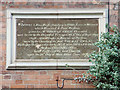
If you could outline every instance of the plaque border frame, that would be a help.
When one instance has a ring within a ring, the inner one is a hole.
[[[95,65],[87,61],[86,59],[86,61],[76,59],[76,60],[74,59],[68,62],[67,61],[68,59],[65,60],[65,61],[60,59],[48,59],[52,61],[46,61],[40,60],[39,62],[35,61],[28,61],[30,62],[22,61],[16,61],[15,58],[15,47],[16,47],[14,43],[16,42],[16,37],[15,39],[16,33],[16,29],[15,24],[16,26],[15,19],[17,18],[24,17],[22,16],[28,15],[27,18],[33,18],[34,15],[39,16],[36,18],[42,18],[47,16],[47,18],[53,18],[54,15],[54,18],[65,18],[69,17],[74,18],[98,18],[99,20],[99,41],[100,39],[100,34],[109,31],[105,28],[105,24],[108,23],[108,10],[106,9],[78,9],[80,8],[76,9],[76,8],[74,9],[29,9],[31,10],[25,9],[8,9],[7,12],[7,33],[6,38],[7,36],[7,41],[6,48],[7,46],[6,53],[6,69],[66,69],[72,69],[70,68],[66,68],[65,64],[67,64],[71,66],[76,69],[89,69],[89,66]],[[75,60],[74,62],[72,61]]]

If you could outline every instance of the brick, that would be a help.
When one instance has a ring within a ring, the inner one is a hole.
[[[0,34],[6,34],[6,29],[4,28],[3,27],[1,31],[0,29]]]
[[[2,75],[0,75],[0,87],[2,85],[2,81],[3,79]]]
[[[12,79],[17,80],[21,80],[21,75],[12,75]]]
[[[47,74],[47,71],[40,71],[40,75],[43,74]]]
[[[23,74],[22,79],[26,80],[29,79],[29,80],[32,79],[36,79],[36,76],[34,75],[24,75]]]
[[[3,85],[8,84],[6,85],[11,84],[15,84],[14,80],[8,79],[2,79],[2,83]]]
[[[54,8],[54,6],[49,5],[47,6],[43,6],[43,8]]]
[[[48,80],[48,84],[57,84],[57,81],[53,80]]]
[[[64,71],[61,70],[57,70],[57,72],[55,72],[60,74]]]
[[[10,6],[10,8],[20,8],[20,6]]]
[[[71,75],[72,71],[70,70],[67,70],[60,72],[63,76],[64,74],[67,75]]]
[[[74,2],[70,1],[67,3],[70,5],[74,5],[74,7],[77,3],[78,2]]]
[[[48,82],[48,80],[40,80],[40,84],[47,84]]]
[[[61,70],[59,70],[53,73],[53,77],[52,78],[56,80],[58,77],[60,80],[60,76],[64,75],[63,74],[63,73],[67,73]]]
[[[52,8],[64,8],[64,5],[60,5],[58,6],[56,5]]]
[[[2,85],[2,89],[7,88],[9,88],[9,85]]]
[[[23,74],[23,72],[16,72],[16,74]]]
[[[20,4],[24,5],[27,4],[28,0],[14,0],[14,4],[17,5],[22,5]]]
[[[4,16],[2,19],[2,22],[6,22],[6,18]]]
[[[0,61],[0,67],[2,65],[2,61]]]
[[[75,88],[75,85],[65,85],[64,88]]]
[[[0,72],[2,71],[2,66],[0,66]],[[0,74],[1,74],[2,73],[0,73]]]
[[[73,76],[75,75],[62,75],[60,76],[61,80],[63,78],[70,78],[70,79],[75,77]]]
[[[57,5],[61,5],[65,4],[66,5],[70,3],[66,2],[55,2],[52,4]]]
[[[36,7],[31,5],[30,5],[28,6],[22,6],[22,8],[26,8],[29,9],[27,8],[31,9]]]
[[[15,83],[18,84],[23,84],[23,81],[21,80],[16,80]]]
[[[2,50],[6,50],[6,46],[2,46]],[[3,63],[3,65],[6,65],[6,63]]]
[[[6,70],[6,72],[12,76],[11,74],[15,74],[15,72],[11,70],[12,71]],[[4,65],[4,67],[5,67],[5,66]]]
[[[6,40],[4,40],[4,38],[2,38],[3,42],[2,40],[2,45],[5,46],[6,44]],[[6,54],[6,52],[3,54],[4,55]],[[5,57],[7,56],[4,56],[4,58]],[[3,37],[3,35],[1,36]],[[4,35],[4,37],[5,37],[5,36]]]
[[[72,74],[80,74],[80,72],[78,71],[72,71]]]
[[[25,71],[24,74],[27,75],[39,75],[39,72],[37,71]]]
[[[53,5],[55,3],[51,1],[53,0],[49,1],[51,0],[46,0],[45,3],[45,5]]]
[[[16,5],[23,5],[27,4],[27,2],[15,2]]]
[[[11,75],[4,75],[3,79],[11,79]]]
[[[18,85],[14,84],[16,85],[13,84],[9,87],[12,88],[25,88],[27,86],[25,85]]]
[[[10,73],[6,71],[2,71],[2,74],[8,74]]]
[[[34,85],[27,85],[27,88],[34,88]]]
[[[4,23],[6,22],[2,23],[2,28],[6,28],[6,23]]]
[[[2,73],[3,74],[2,72],[3,72],[3,70],[5,70],[6,68],[5,66],[0,67],[2,68],[2,71],[0,73]],[[9,73],[6,73],[9,74]],[[4,74],[5,75],[5,74]]]
[[[0,6],[0,12],[2,10],[2,6]]]
[[[2,72],[0,72],[4,75],[9,74],[13,74],[16,72],[12,71],[8,71],[4,69],[6,69],[5,66],[2,66]],[[14,75],[12,75],[12,76],[13,76]]]
[[[0,64],[0,73],[2,70],[2,66]],[[0,74],[2,74],[1,72]]]
[[[35,88],[50,88],[50,85],[35,85]]]
[[[6,65],[6,61],[3,61],[1,65],[4,66]],[[1,48],[4,50],[7,50],[3,48]]]
[[[4,47],[5,50],[6,48],[5,46],[6,42],[5,44],[6,38],[6,34],[3,33],[1,34],[2,38],[2,44]]]
[[[39,84],[39,81],[37,80],[24,80],[24,84]]]
[[[54,74],[58,72],[57,70],[51,70],[47,71],[49,75]]]
[[[64,83],[66,85],[70,85],[72,82],[72,80],[65,80]]]
[[[52,79],[55,80],[60,80],[60,74],[53,74],[53,75]]]
[[[40,80],[49,79],[52,78],[48,75],[38,75],[37,74],[36,79],[42,79]]]
[[[5,15],[3,11],[0,11],[0,17],[1,17]]]
[[[50,88],[58,88],[57,85],[50,85]]]

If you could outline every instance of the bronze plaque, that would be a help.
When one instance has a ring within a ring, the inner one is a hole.
[[[17,18],[16,21],[16,30],[17,28],[16,35],[17,39],[16,46],[16,59],[28,59],[26,60],[33,59],[88,59],[87,55],[95,50],[98,51],[98,48],[93,45],[93,43],[97,41],[99,36],[99,28],[98,19],[44,19],[26,18]]]

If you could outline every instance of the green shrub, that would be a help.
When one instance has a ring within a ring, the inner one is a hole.
[[[94,80],[94,84],[95,84],[97,88],[108,88],[106,89],[115,88],[120,88],[120,32],[119,34],[118,29],[115,25],[113,28],[109,28],[115,32],[112,34],[111,34],[108,32],[101,35],[100,41],[96,42],[95,45],[96,46],[101,50],[98,52],[93,52],[90,56],[90,57],[89,61],[93,63],[94,65],[95,66],[91,66],[89,71],[91,75],[95,76],[96,78],[96,80]]]

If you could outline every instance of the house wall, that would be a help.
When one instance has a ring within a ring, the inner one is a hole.
[[[73,78],[81,76],[81,74],[86,73],[87,70],[76,70],[78,71],[72,70],[6,70],[6,43],[6,22],[7,18],[6,17],[6,10],[10,8],[19,9],[24,9],[22,8],[29,9],[35,9],[44,8],[48,9],[55,8],[53,9],[68,8],[81,8],[79,9],[87,8],[91,9],[94,8],[99,10],[100,8],[108,9],[108,6],[106,2],[102,3],[96,4],[95,0],[93,1],[95,2],[47,2],[48,0],[45,2],[29,2],[29,0],[19,0],[21,2],[17,2],[19,1],[17,0],[11,0],[15,2],[10,2],[6,0],[4,1],[6,2],[0,2],[0,7],[1,5],[0,12],[0,37],[1,35],[0,44],[0,77],[0,85],[2,85],[2,88],[57,88],[57,81],[56,83],[57,76],[59,80],[62,78]],[[93,88],[94,86],[90,83],[88,84],[83,82],[81,83],[70,80],[65,80],[64,84],[65,82],[64,88]],[[114,10],[114,3],[110,3],[110,25],[112,26],[113,24],[118,25],[118,10]],[[61,81],[60,81],[59,82],[61,86]]]

